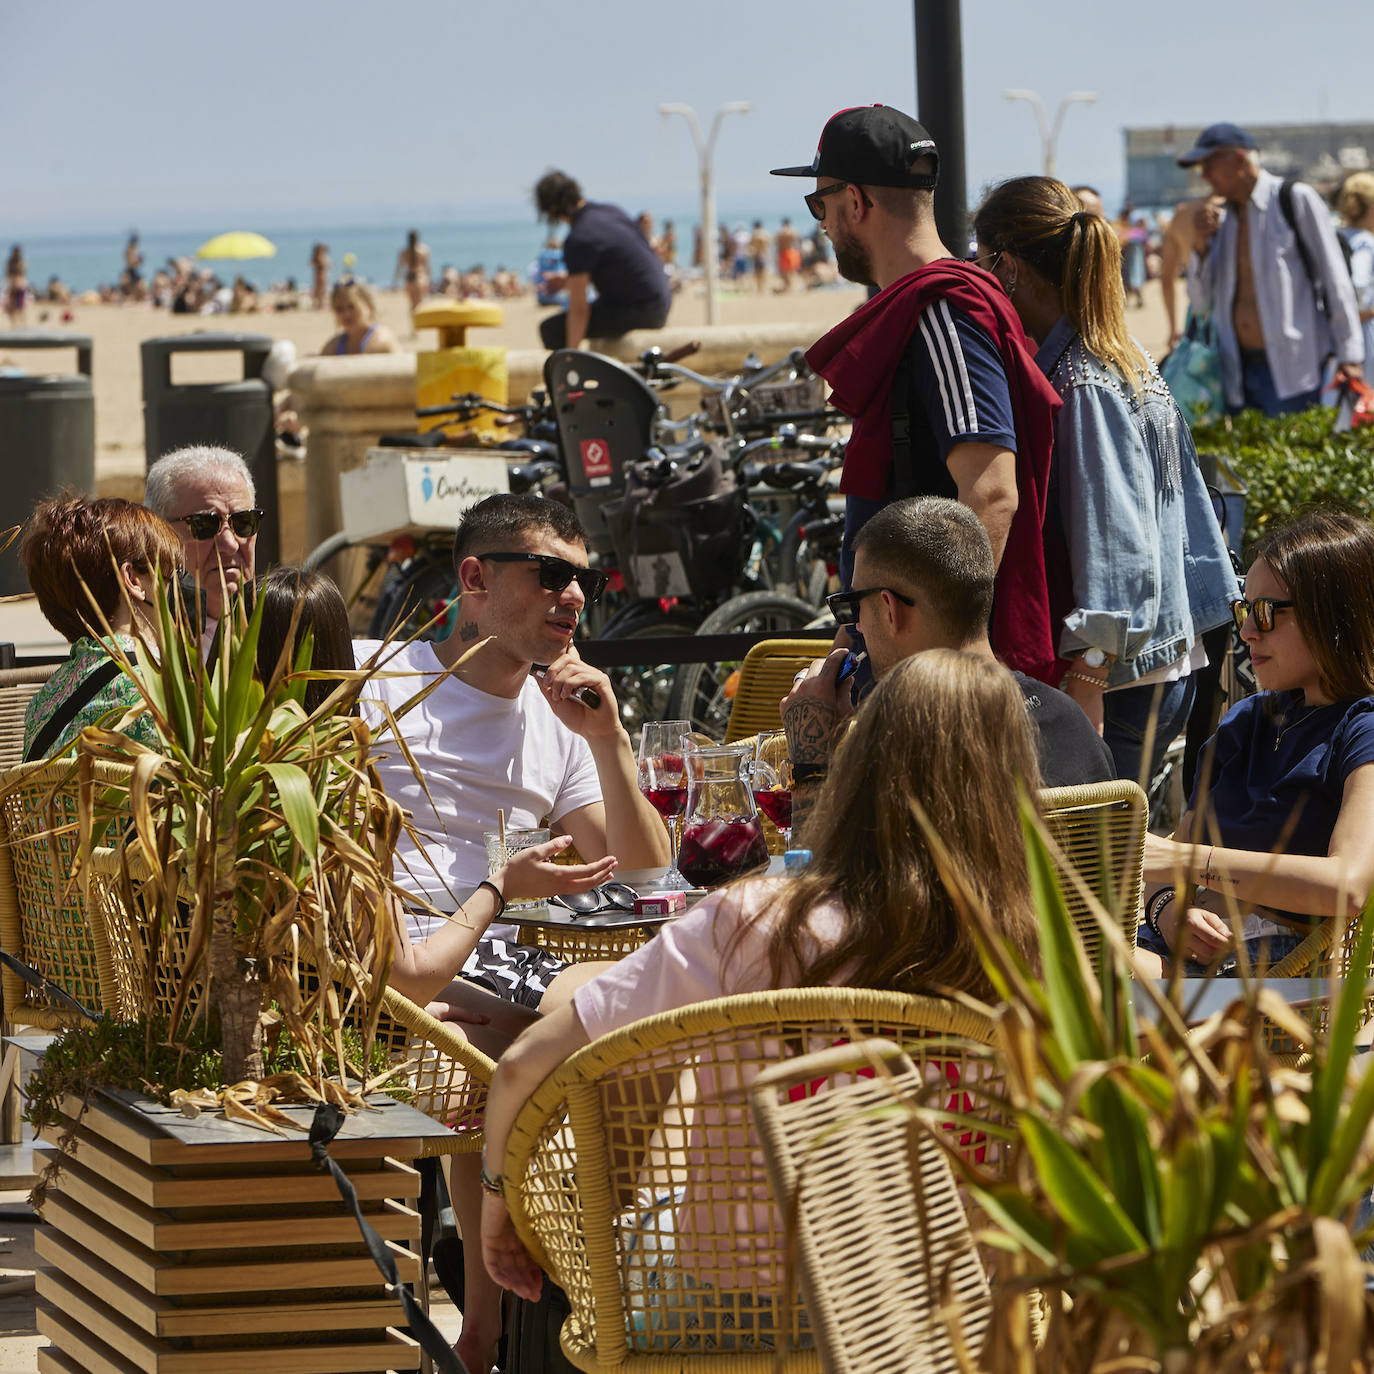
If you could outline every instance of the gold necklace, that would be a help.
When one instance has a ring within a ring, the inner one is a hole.
[[[1295,726],[1308,718],[1322,708],[1318,705],[1309,707],[1302,715],[1287,723],[1277,732],[1274,749],[1277,753],[1285,734]]]

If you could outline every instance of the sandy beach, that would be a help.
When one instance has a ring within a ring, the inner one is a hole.
[[[142,378],[139,345],[146,339],[199,331],[241,332],[293,340],[301,357],[317,354],[335,331],[332,312],[309,310],[232,315],[186,316],[137,305],[76,305],[72,324],[60,325],[57,308],[40,304],[29,309],[32,328],[64,328],[92,337],[98,476],[143,470]],[[818,336],[865,298],[861,288],[845,285],[784,293],[722,290],[718,320],[723,325],[797,324]],[[529,296],[501,303],[506,318],[501,328],[472,331],[473,343],[504,345],[512,349],[538,347],[538,321],[549,311]],[[409,351],[434,346],[434,330],[422,331],[419,338],[412,337],[404,292],[380,291],[378,297],[380,319]],[[1128,321],[1141,342],[1158,358],[1168,337],[1157,283],[1147,287],[1145,309],[1129,311]],[[174,381],[228,381],[240,376],[235,360],[225,355],[186,354],[174,359]],[[691,326],[705,324],[705,300],[699,289],[690,285],[675,297],[669,326]],[[71,352],[22,351],[7,355],[18,365],[31,369],[50,366],[57,372],[74,368]],[[0,346],[0,363],[7,357]]]

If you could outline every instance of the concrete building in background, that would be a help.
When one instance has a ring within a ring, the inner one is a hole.
[[[1281,177],[1297,177],[1329,196],[1349,173],[1374,169],[1374,123],[1337,123],[1260,125],[1244,119],[1244,111],[1217,110],[1215,117],[1235,120],[1251,133],[1258,144],[1262,168]],[[1137,208],[1163,208],[1208,192],[1197,170],[1177,167],[1175,158],[1193,146],[1202,125],[1125,129],[1126,195]]]

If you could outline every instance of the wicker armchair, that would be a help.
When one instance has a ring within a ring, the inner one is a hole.
[[[766,1069],[750,1088],[751,1105],[777,1199],[789,1219],[811,1328],[827,1374],[958,1374],[962,1369],[948,1329],[953,1325],[966,1352],[976,1358],[988,1327],[992,1300],[962,1198],[943,1150],[912,1117],[889,1110],[895,1102],[919,1100],[927,1081],[904,1052],[891,1042],[872,1040],[826,1050]],[[825,1093],[807,1092],[809,1084],[827,1082]],[[882,1220],[881,1238],[874,1235],[877,1218]]]
[[[736,742],[745,737],[781,728],[779,704],[791,689],[795,674],[829,652],[829,646],[825,641],[814,639],[777,639],[762,641],[749,650],[742,664],[725,736],[726,742]]]
[[[0,768],[9,768],[23,761],[25,713],[30,700],[51,675],[56,665],[48,664],[40,666],[0,669]]]
[[[1142,905],[1144,848],[1148,810],[1146,794],[1135,782],[1124,780],[1042,790],[1038,797],[1046,827],[1064,855],[1059,874],[1065,900],[1090,959],[1096,958],[1102,942],[1101,931],[1090,910],[1088,902],[1072,880],[1075,873],[1106,911],[1117,916],[1129,945],[1134,949]]]
[[[810,1344],[800,1291],[784,1291],[788,1244],[744,1100],[749,1085],[764,1068],[834,1045],[877,1035],[900,1044],[937,1082],[938,1105],[978,1117],[991,1110],[973,1084],[993,1086],[996,1074],[980,1045],[992,1036],[988,1020],[951,1002],[862,989],[808,988],[728,997],[639,1021],[576,1052],[535,1091],[513,1125],[504,1166],[507,1199],[516,1229],[537,1260],[568,1295],[572,1311],[561,1332],[562,1349],[580,1370],[649,1374],[706,1362],[723,1370],[771,1371],[773,1343],[785,1348],[784,1369],[819,1371],[821,1357]],[[808,1079],[801,1092],[820,1093],[826,1080]],[[975,1135],[966,1144],[982,1153],[990,1147]]]
[[[80,881],[71,877],[78,846],[76,765],[71,759],[21,764],[0,773],[0,947],[31,965],[93,1012],[102,1005],[96,950]],[[81,1018],[59,1007],[7,969],[0,974],[7,1022],[55,1031]],[[119,765],[101,764],[94,768],[97,786],[128,775]]]

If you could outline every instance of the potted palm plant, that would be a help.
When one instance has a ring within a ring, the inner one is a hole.
[[[76,743],[82,867],[106,861],[147,954],[144,986],[124,988],[118,1012],[136,1019],[64,1032],[30,1103],[31,1117],[67,1147],[58,1179],[46,1195],[40,1249],[55,1267],[40,1279],[40,1327],[73,1359],[93,1340],[115,1350],[144,1349],[154,1368],[171,1350],[205,1348],[205,1368],[247,1368],[246,1347],[296,1349],[298,1369],[415,1368],[419,1350],[388,1327],[398,1318],[353,1218],[341,1212],[332,1180],[315,1169],[304,1135],[311,1114],[290,1109],[291,1089],[303,1100],[364,1107],[372,1039],[391,954],[392,854],[404,820],[369,771],[370,731],[350,708],[364,674],[343,672],[325,702],[306,710],[312,641],[293,632],[265,681],[256,671],[262,609],[235,608],[207,665],[196,629],[159,595],[157,644],[144,645],[138,672],[115,646],[157,728],[158,746],[149,748],[116,728],[86,728]],[[424,1137],[444,1130],[418,1113],[393,1104],[357,1114],[330,1147],[357,1180],[359,1205],[391,1251],[402,1281],[418,1279],[418,1176],[398,1162],[420,1156]],[[96,763],[125,764],[117,784],[95,783]],[[231,1120],[197,1110],[218,1100],[230,1108]],[[180,1110],[166,1103],[176,1073]],[[152,1100],[128,1090],[153,1085]]]

